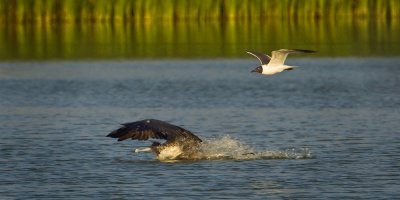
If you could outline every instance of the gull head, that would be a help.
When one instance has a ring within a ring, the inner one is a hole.
[[[263,69],[262,66],[258,66],[258,67],[252,70],[251,72],[253,72],[262,73]]]

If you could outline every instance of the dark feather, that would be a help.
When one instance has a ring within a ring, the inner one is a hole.
[[[316,51],[312,50],[298,49],[292,49],[293,51],[305,53],[316,53]]]
[[[271,57],[263,53],[258,52],[254,51],[247,51],[245,52],[254,56],[259,60],[262,65],[265,65],[269,63],[271,59]]]
[[[114,131],[107,135],[107,137],[118,138],[118,142],[130,138],[134,140],[147,140],[151,138],[156,139],[163,139],[168,141],[166,142],[170,142],[178,140],[191,140],[201,142],[201,139],[189,131],[185,129],[175,125],[170,124],[166,122],[154,119],[145,119],[147,120],[135,121],[137,122],[126,123],[122,124],[122,127]]]

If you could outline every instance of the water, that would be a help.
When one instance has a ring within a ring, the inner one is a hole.
[[[111,61],[20,62],[0,62],[0,199],[236,199],[248,198],[253,199],[394,199],[399,197],[400,170],[400,92],[400,58],[374,58],[370,59],[348,58],[291,58],[288,62],[301,68],[269,77],[249,73],[258,64],[256,59],[209,60]],[[139,154],[132,152],[135,147],[147,146],[150,142],[127,141],[119,142],[104,136],[124,123],[145,118],[154,118],[164,120],[191,130],[205,141],[210,155],[223,155],[218,158],[170,163],[157,161],[153,154]],[[248,150],[256,153],[243,156]]]

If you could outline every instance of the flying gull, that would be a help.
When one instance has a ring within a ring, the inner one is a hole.
[[[202,140],[191,132],[181,127],[162,121],[154,119],[146,119],[144,120],[122,124],[122,127],[111,132],[107,137],[118,138],[118,141],[122,141],[127,139],[140,140],[159,139],[166,140],[166,142],[162,144],[158,142],[153,142],[151,146],[134,150],[137,152],[154,152],[159,160],[168,160],[191,159],[196,159]]]
[[[261,65],[256,68],[250,72],[255,72],[266,75],[271,75],[282,72],[282,71],[287,70],[292,70],[296,67],[294,66],[289,66],[284,64],[285,61],[288,54],[293,53],[313,53],[317,52],[312,50],[292,49],[282,49],[278,50],[272,51],[272,57],[262,53],[253,51],[245,51],[248,53],[254,56],[260,61]]]

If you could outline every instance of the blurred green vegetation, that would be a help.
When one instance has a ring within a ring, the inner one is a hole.
[[[230,0],[78,0],[1,0],[0,7],[0,60],[67,59],[124,59],[195,58],[226,58],[247,57],[243,50],[250,49],[267,52],[278,48],[293,48],[314,49],[319,52],[313,56],[400,56],[400,0]]]
[[[236,23],[221,23],[217,21],[204,23],[177,23],[173,25],[162,23],[156,25],[152,23],[130,24],[114,24],[106,23],[92,24],[24,25],[0,26],[0,60],[39,59],[125,59],[138,58],[142,59],[165,58],[225,58],[248,57],[243,50],[252,49],[266,52],[281,48],[296,48],[313,49],[319,52],[312,56],[400,56],[400,27],[398,23],[394,25],[380,22],[371,22],[367,20],[351,21],[301,21],[297,22],[272,20],[270,21],[247,21]]]
[[[234,20],[263,19],[272,17],[277,18],[295,18],[300,19],[321,18],[352,17],[364,17],[382,20],[393,17],[400,17],[400,0],[2,0],[0,3],[0,21],[25,22],[45,23],[52,22],[100,22],[153,21],[157,20],[170,21],[201,20]]]

